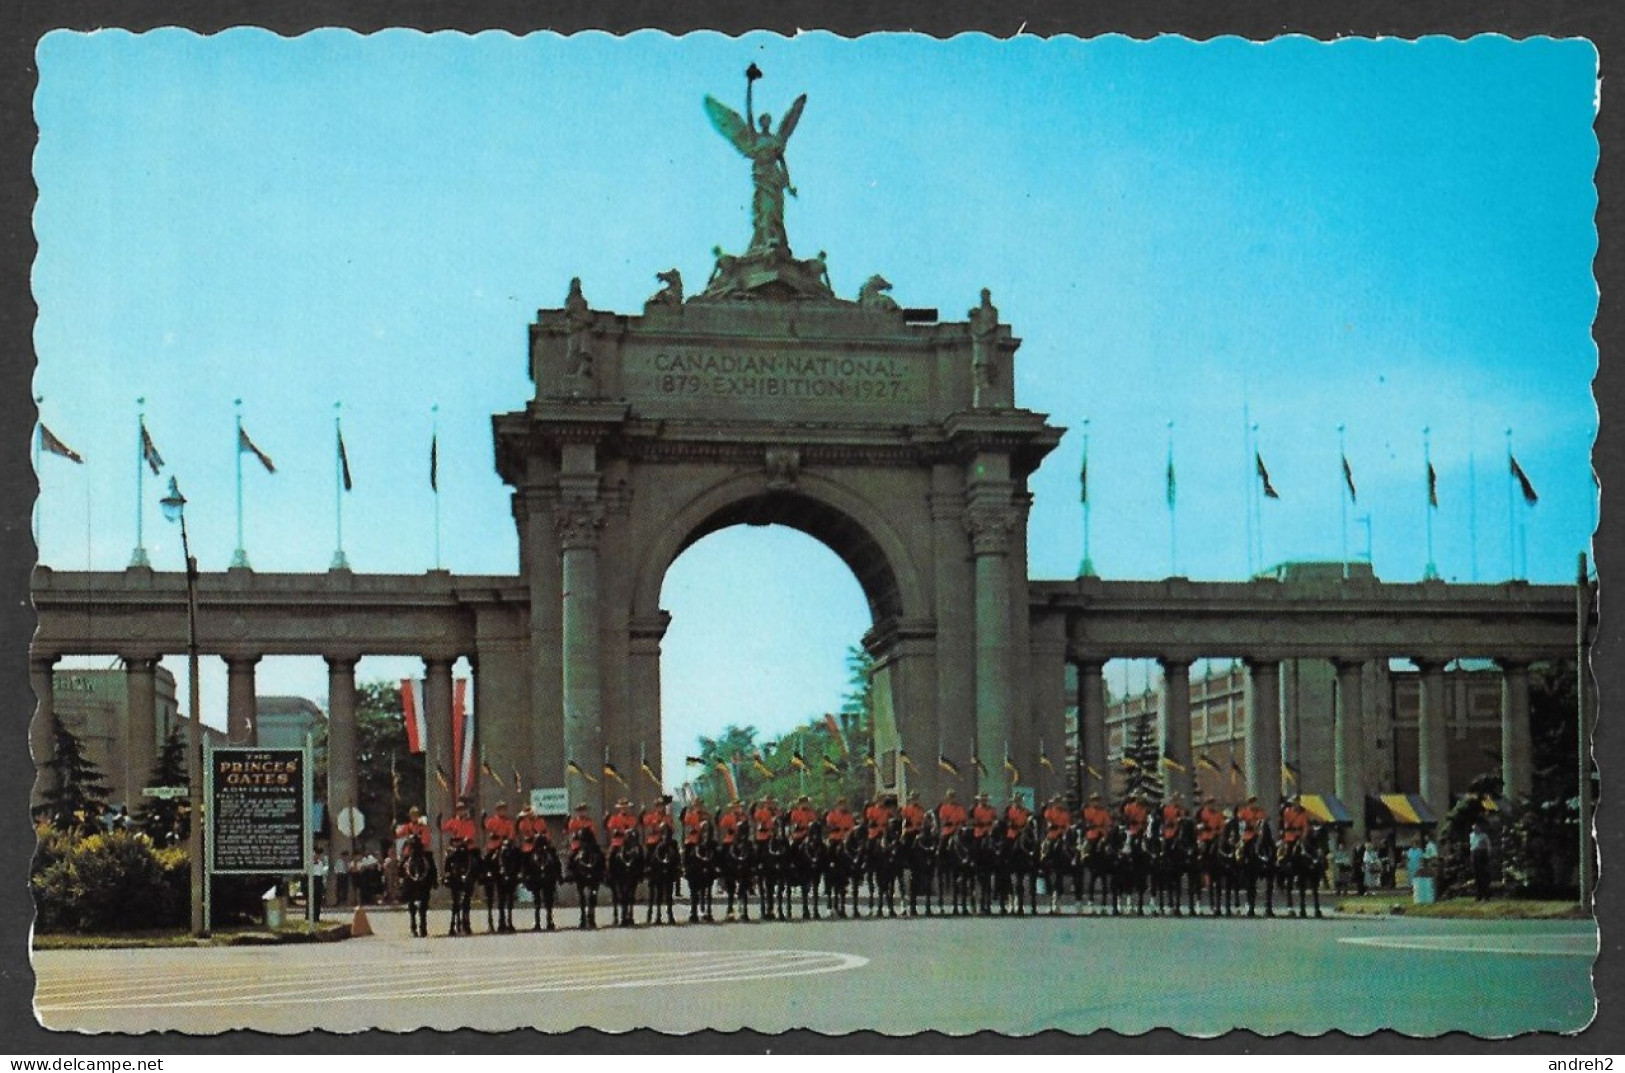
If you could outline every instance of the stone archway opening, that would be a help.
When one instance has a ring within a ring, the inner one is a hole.
[[[667,788],[674,791],[705,773],[686,764],[687,757],[699,754],[699,736],[718,740],[729,726],[754,727],[758,743],[774,741],[827,713],[837,713],[851,686],[848,658],[874,624],[870,601],[856,572],[827,543],[808,534],[802,526],[754,521],[718,523],[714,518],[689,538],[663,578],[659,602],[671,619],[661,646],[661,755]]]

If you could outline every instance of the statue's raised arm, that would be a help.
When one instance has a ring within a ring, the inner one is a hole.
[[[753,189],[751,216],[753,230],[751,246],[746,255],[778,254],[788,256],[789,250],[784,221],[784,196],[787,191],[794,195],[783,154],[786,143],[796,127],[806,103],[806,94],[800,96],[792,103],[775,132],[769,115],[754,116],[751,104],[751,82],[762,76],[753,64],[747,74],[747,113],[744,117],[707,94],[704,100],[705,109],[713,126],[744,156],[751,160]],[[758,129],[752,129],[752,120],[760,122]]]

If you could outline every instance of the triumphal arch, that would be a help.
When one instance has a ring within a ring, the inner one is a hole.
[[[876,658],[877,756],[888,767],[904,743],[931,757],[948,741],[956,754],[996,757],[1047,732],[1028,717],[1027,480],[1063,432],[1017,404],[1012,389],[1018,342],[984,290],[962,319],[939,320],[935,311],[901,309],[876,275],[851,299],[833,293],[823,256],[800,260],[792,251],[783,222],[784,148],[806,103],[803,96],[774,129],[707,99],[713,123],[753,163],[752,241],[742,254],[715,253],[715,269],[701,292],[687,296],[674,269],[638,316],[594,310],[575,280],[562,309],[541,310],[531,328],[530,375],[537,392],[525,409],[494,418],[498,470],[513,488],[522,567],[530,588],[529,650],[534,762],[547,771],[638,757],[640,743],[660,740],[659,653],[668,618],[658,601],[666,569],[686,547],[713,531],[736,524],[789,525],[825,543],[851,568],[874,616],[865,644]]]

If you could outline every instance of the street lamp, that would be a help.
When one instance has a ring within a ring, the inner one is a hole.
[[[171,476],[168,492],[159,502],[167,521],[179,523],[186,566],[187,628],[189,668],[189,705],[193,722],[190,744],[189,781],[190,815],[188,849],[191,863],[190,874],[191,928],[195,936],[204,937],[208,935],[204,874],[204,764],[203,727],[199,705],[199,652],[197,628],[196,560],[191,556],[185,518],[186,499],[181,493],[175,478]]]

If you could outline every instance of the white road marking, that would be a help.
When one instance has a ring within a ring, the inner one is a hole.
[[[1497,933],[1484,934],[1346,937],[1337,940],[1345,944],[1385,948],[1422,951],[1523,956],[1572,956],[1595,957],[1598,952],[1598,937],[1596,932],[1510,935]]]
[[[241,964],[211,964],[183,974],[176,972],[142,986],[125,983],[116,993],[66,982],[39,985],[34,1002],[38,1014],[91,1010],[288,1005],[349,1001],[404,1000],[456,996],[536,994],[554,992],[667,986],[695,982],[726,983],[847,971],[868,964],[868,958],[846,953],[796,950],[764,950],[731,952],[702,951],[570,956],[542,959],[459,960],[432,965],[403,966],[379,962],[380,974],[333,982],[313,982],[308,969],[255,972],[251,980],[240,980]]]

